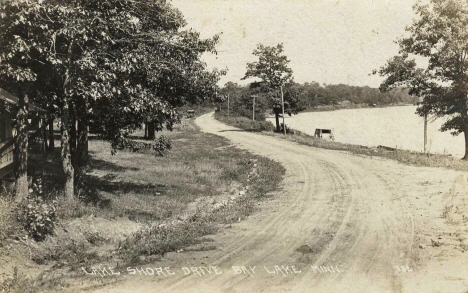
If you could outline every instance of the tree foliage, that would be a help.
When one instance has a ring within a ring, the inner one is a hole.
[[[81,129],[87,129],[88,121],[98,135],[116,145],[126,133],[140,126],[142,122],[152,121],[158,130],[164,127],[171,129],[173,124],[179,121],[177,108],[187,103],[199,103],[204,100],[214,98],[218,89],[216,83],[223,71],[206,71],[206,65],[199,59],[204,52],[216,53],[215,48],[218,38],[202,39],[197,31],[183,29],[186,23],[181,13],[165,1],[159,0],[6,0],[0,2],[0,86],[20,97],[28,95],[31,101],[45,108],[54,110],[62,122],[62,155],[63,167],[69,182],[73,179],[73,169],[71,157],[76,146],[75,131],[75,121],[85,123]]]
[[[408,35],[397,41],[400,47],[400,55],[392,58],[378,71],[381,75],[386,77],[380,88],[384,90],[403,85],[408,87],[410,93],[422,98],[416,113],[420,115],[433,115],[437,117],[445,117],[446,121],[442,126],[441,131],[452,130],[452,134],[464,133],[466,146],[464,159],[468,159],[468,116],[467,111],[468,79],[468,3],[463,0],[430,0],[427,4],[418,3],[413,7],[418,17],[407,29]],[[427,66],[418,66],[415,56],[423,57],[427,62]]]
[[[284,90],[284,102],[285,112],[290,114],[297,113],[297,101],[295,93],[292,89],[286,89],[293,84],[293,71],[288,65],[290,61],[284,53],[283,43],[276,46],[266,46],[262,44],[258,44],[256,49],[253,51],[253,55],[258,57],[258,61],[248,63],[246,73],[243,79],[253,77],[258,78],[263,82],[255,90],[254,94],[262,96],[264,100],[268,101],[269,106],[271,107],[276,118],[276,130],[280,131],[279,116],[282,111],[282,104],[280,91]]]
[[[266,83],[269,88],[274,89],[279,89],[279,87],[292,82],[293,80],[292,69],[288,67],[289,60],[284,54],[284,49],[283,44],[279,44],[276,46],[265,46],[262,44],[258,44],[256,49],[252,52],[254,56],[258,57],[258,61],[247,64],[247,70],[244,79],[251,77],[255,77],[259,78]]]

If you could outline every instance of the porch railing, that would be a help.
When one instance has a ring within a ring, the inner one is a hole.
[[[12,164],[13,164],[14,160],[14,139],[9,139],[6,143],[0,146],[0,170],[1,170],[7,167]]]
[[[14,153],[15,151],[15,142],[17,137],[15,137],[7,140],[7,141],[0,143],[0,179],[1,179],[9,174],[13,171],[13,165],[15,161]],[[28,132],[29,148],[36,147],[40,149],[44,149],[44,140],[43,133],[46,125],[44,122],[40,127],[38,119],[32,122],[26,131]]]

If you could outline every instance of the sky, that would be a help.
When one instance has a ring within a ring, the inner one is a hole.
[[[205,54],[203,58],[209,68],[228,69],[228,73],[220,80],[220,86],[229,81],[245,84],[252,80],[242,81],[248,63],[256,60],[252,53],[258,43],[270,46],[283,42],[286,56],[290,59],[290,66],[293,70],[295,81],[300,83],[316,81],[322,84],[337,84],[342,83],[352,85],[378,87],[383,78],[375,75],[370,75],[373,69],[378,69],[391,57],[398,54],[398,45],[393,42],[404,35],[406,26],[411,24],[415,16],[412,7],[416,0],[172,0],[171,3],[183,13],[188,24],[187,28],[192,28],[198,31],[204,39],[221,33],[220,42],[217,47],[218,55]]]

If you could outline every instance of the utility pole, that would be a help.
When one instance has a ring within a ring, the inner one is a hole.
[[[253,121],[255,121],[255,100],[256,96],[254,94],[253,96],[253,114],[252,112]]]
[[[227,95],[228,101],[228,108],[227,106],[228,110],[227,108],[228,112],[228,117],[230,117],[230,98],[229,94]]]
[[[425,114],[424,117],[424,153],[426,153],[427,137],[427,114]]]
[[[283,91],[283,87],[282,84],[280,88],[281,92],[282,107],[283,123],[284,135],[286,135],[286,126],[285,121],[284,104],[284,98]]]

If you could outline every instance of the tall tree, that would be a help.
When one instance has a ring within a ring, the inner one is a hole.
[[[28,106],[28,96],[26,95],[21,97],[19,101],[19,107],[16,118],[17,137],[15,143],[15,159],[16,163],[15,170],[15,200],[19,202],[23,200],[27,197],[28,193],[28,180],[27,176],[28,160]]]
[[[284,54],[284,49],[283,44],[279,44],[276,46],[264,46],[263,44],[259,44],[253,52],[254,56],[258,57],[258,61],[247,64],[247,70],[243,79],[254,77],[260,78],[264,82],[263,91],[270,99],[273,112],[274,112],[276,120],[276,128],[278,132],[280,131],[279,116],[282,111],[282,105],[280,93],[280,88],[293,84],[293,74],[292,69],[288,67],[290,61]],[[285,96],[285,111],[290,111],[294,109],[291,97],[294,95]]]
[[[441,131],[452,130],[453,136],[464,132],[465,140],[465,151],[464,160],[468,160],[468,28],[468,2],[464,0],[431,0],[426,4],[418,3],[413,7],[418,17],[411,26],[407,27],[408,36],[402,38],[398,41],[400,48],[400,55],[392,58],[378,72],[387,78],[379,88],[384,91],[397,86],[404,85],[408,87],[410,93],[422,98],[416,113],[422,116],[429,114],[438,117],[447,117],[446,122],[441,126]],[[418,56],[427,59],[427,66],[419,67],[415,57]]]

